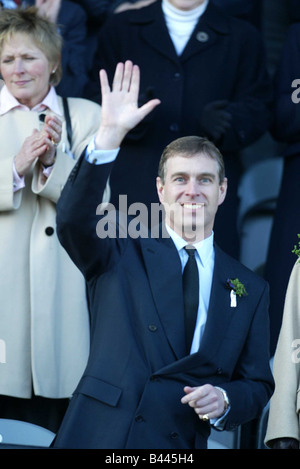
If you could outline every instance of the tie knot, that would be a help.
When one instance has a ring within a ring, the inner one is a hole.
[[[190,257],[194,257],[195,256],[196,248],[192,245],[188,245],[184,247],[185,250]]]

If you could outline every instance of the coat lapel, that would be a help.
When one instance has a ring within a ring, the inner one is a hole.
[[[205,50],[213,46],[216,42],[219,39],[220,35],[224,35],[228,34],[228,27],[227,20],[223,16],[219,14],[219,10],[215,9],[214,5],[210,3],[207,8],[204,14],[200,18],[191,36],[189,41],[186,46],[183,52],[181,57],[181,61],[183,62],[189,59],[192,55],[200,53]]]
[[[146,239],[142,244],[143,255],[148,277],[154,300],[159,316],[169,343],[177,359],[185,355],[183,306],[181,264],[178,254],[173,242],[170,238],[165,238],[160,240]]]
[[[178,58],[161,11],[161,2],[158,1],[153,4],[153,8],[147,10],[143,9],[135,12],[134,19],[132,19],[132,23],[144,25],[140,29],[141,39],[147,43],[152,48],[156,50],[158,54],[166,57],[174,62],[178,63]]]
[[[232,308],[230,304],[230,292],[226,287],[226,281],[234,275],[232,271],[230,260],[216,245],[215,248],[215,262],[212,285],[209,306],[207,316],[207,320],[200,346],[200,350],[210,349],[214,344],[221,344],[222,338],[226,335],[226,331],[230,324],[232,317],[236,310],[236,308]]]
[[[220,35],[228,34],[228,26],[226,18],[218,12],[220,11],[210,4],[209,4],[205,12],[201,17],[185,49],[180,57],[178,57],[171,38],[168,31],[161,9],[161,2],[157,1],[152,7],[146,10],[135,11],[133,16],[131,22],[135,24],[140,24],[144,26],[140,29],[142,39],[151,47],[155,49],[160,54],[166,57],[177,64],[181,61],[186,61],[193,55],[213,46],[218,39]]]

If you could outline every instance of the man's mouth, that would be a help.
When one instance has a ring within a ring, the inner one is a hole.
[[[192,203],[188,202],[190,203],[181,203],[181,206],[186,209],[196,210],[204,207],[204,203]]]

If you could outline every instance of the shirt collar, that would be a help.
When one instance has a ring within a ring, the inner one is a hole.
[[[214,234],[212,230],[211,235],[203,240],[193,244],[197,251],[201,262],[204,267],[208,261],[211,257],[213,253],[214,245]],[[173,241],[178,252],[186,247],[189,243],[181,237],[172,229],[166,224],[166,229]]]
[[[48,109],[60,116],[62,115],[58,103],[57,95],[55,90],[52,85],[49,92],[46,96],[43,101],[30,110],[28,107],[21,104],[19,102],[9,91],[5,84],[0,91],[0,115],[4,115],[13,109],[18,109],[26,111],[31,111],[40,112],[46,109]]]

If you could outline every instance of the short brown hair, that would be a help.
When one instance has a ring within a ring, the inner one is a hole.
[[[62,42],[62,38],[57,29],[57,25],[51,22],[45,18],[39,15],[36,7],[21,8],[21,7],[16,9],[3,9],[0,13],[0,54],[2,54],[3,46],[5,42],[10,40],[12,36],[19,33],[27,35],[32,39],[34,43],[45,55],[52,66],[58,64],[54,74],[53,72],[49,79],[50,84],[55,86],[60,82],[62,75],[61,56]]]
[[[219,169],[218,173],[219,175],[219,183],[223,182],[225,177],[225,169],[223,157],[221,153],[218,149],[212,142],[205,138],[197,136],[185,136],[177,139],[173,141],[168,145],[167,145],[162,154],[160,159],[158,171],[158,175],[163,183],[165,182],[165,175],[166,163],[169,158],[176,156],[191,157],[201,153],[212,158],[217,162]]]

